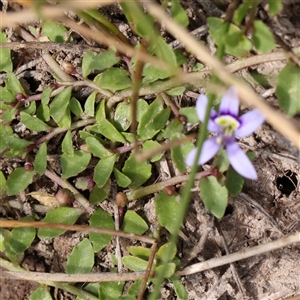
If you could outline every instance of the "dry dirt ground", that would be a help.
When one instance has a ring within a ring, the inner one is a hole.
[[[226,254],[224,247],[224,237],[228,245],[229,252],[234,252],[271,241],[300,230],[300,215],[299,154],[286,139],[272,129],[269,125],[265,124],[252,136],[240,142],[244,150],[253,150],[256,154],[255,165],[260,179],[254,182],[246,181],[243,192],[230,200],[225,216],[217,222],[205,209],[195,189],[178,248],[178,256],[182,259],[182,267]],[[184,277],[182,281],[188,292],[189,299],[201,300],[226,299],[244,299],[267,300],[286,299],[300,294],[300,245],[296,244],[285,248],[236,262],[232,268],[228,265]],[[42,272],[63,272],[67,257],[83,235],[76,233],[67,233],[62,236],[42,241],[37,238],[26,252],[21,266],[25,269]],[[265,21],[288,47],[300,47],[300,0],[284,1],[285,5],[281,14],[273,20],[267,20],[262,8],[259,12],[259,17]],[[183,2],[191,19],[190,31],[206,24],[207,16],[216,16],[223,13],[219,8],[214,7],[210,1],[193,1],[187,0]],[[12,300],[29,299],[29,295],[39,286],[35,282],[2,280],[0,287],[1,300]],[[51,77],[48,73],[43,62],[39,62],[30,72],[24,74],[24,80],[32,93],[39,92],[51,83]],[[146,198],[130,204],[149,224],[154,224],[156,220],[153,198]],[[6,197],[0,201],[0,218],[18,218],[27,214],[23,211],[19,211],[5,204],[13,198]],[[272,86],[267,88],[254,81],[250,83],[258,93],[265,94],[266,101],[276,107],[277,103],[273,96]],[[42,178],[29,187],[30,192],[42,187],[54,195],[58,187],[49,180]],[[280,62],[255,66],[255,71],[263,74],[278,73],[284,64]],[[96,255],[99,265],[98,269],[104,272],[110,268],[107,263],[107,254],[115,245],[111,245]],[[106,12],[118,26],[128,27],[119,11],[114,8],[107,8]],[[38,50],[13,53],[16,65],[21,55],[25,55],[25,61],[30,62],[32,54],[35,60],[40,55]],[[0,168],[8,175],[19,162],[1,158]],[[176,299],[172,285],[167,283],[164,287],[162,299]],[[73,295],[50,288],[54,299],[75,299]],[[74,60],[66,50],[59,51],[55,50],[54,54],[58,60]],[[18,200],[30,206],[37,202],[24,193],[18,196]],[[50,146],[55,161],[56,150],[61,141],[61,135]],[[11,41],[20,40],[14,34],[12,30],[8,30]],[[80,66],[82,52],[79,52],[74,64]],[[110,210],[109,201],[104,201],[101,206]],[[209,43],[210,39],[207,33],[201,39]],[[13,5],[12,9],[20,9],[18,5]],[[300,115],[294,118],[299,123]]]

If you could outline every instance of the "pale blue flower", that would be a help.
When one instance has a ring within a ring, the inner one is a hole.
[[[221,101],[218,114],[213,108],[211,111],[207,129],[211,132],[216,133],[216,136],[204,142],[198,163],[198,165],[202,165],[208,161],[218,152],[222,145],[225,147],[229,161],[233,168],[241,175],[246,178],[253,179],[257,179],[257,174],[251,162],[247,156],[242,150],[236,142],[236,138],[241,138],[251,135],[264,121],[264,116],[256,109],[250,111],[239,117],[238,115],[239,109],[239,102],[237,90],[233,87],[230,87],[223,97]],[[196,104],[196,109],[200,122],[204,121],[208,100],[205,95],[201,94],[198,98]],[[197,149],[195,147],[188,155],[186,159],[186,164],[192,166],[195,162]]]

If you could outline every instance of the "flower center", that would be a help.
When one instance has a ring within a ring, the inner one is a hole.
[[[220,116],[215,119],[215,123],[219,125],[223,130],[223,134],[226,136],[230,137],[233,136],[235,131],[240,125],[239,121],[237,120],[233,117],[229,115],[223,115],[225,116]]]

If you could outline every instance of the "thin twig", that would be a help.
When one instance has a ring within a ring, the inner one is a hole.
[[[160,153],[165,151],[179,146],[185,144],[190,141],[196,138],[194,134],[192,134],[177,140],[173,140],[169,142],[165,142],[160,144],[161,145],[157,147],[149,150],[137,153],[135,155],[136,160],[139,162],[146,160]]]
[[[143,295],[149,278],[151,276],[152,266],[153,266],[156,253],[157,248],[157,244],[156,242],[152,245],[150,254],[147,267],[143,281],[141,285],[140,290],[138,295],[137,300],[141,300],[143,299]]]
[[[82,53],[89,50],[90,51],[99,52],[103,51],[102,49],[82,44],[70,43],[47,42],[34,41],[25,41],[20,42],[10,42],[0,43],[0,48],[9,48],[15,51],[22,49],[38,49],[46,51],[51,51],[56,50],[54,51],[75,52],[82,52]]]
[[[177,275],[182,276],[194,274],[200,272],[217,267],[235,262],[241,260],[254,256],[258,255],[279,249],[290,245],[296,243],[300,243],[300,231],[294,234],[289,236],[283,237],[277,240],[262,244],[248,249],[244,249],[240,251],[227,255],[220,257],[214,258],[210,260],[192,265],[176,273]]]
[[[158,192],[169,186],[172,186],[181,183],[185,182],[189,179],[189,175],[181,175],[179,176],[173,177],[155,184],[150,185],[145,187],[132,190],[126,193],[126,194],[128,201],[131,201],[145,196],[151,194]],[[198,180],[202,178],[213,174],[213,170],[208,170],[197,173],[194,180]]]
[[[155,241],[155,239],[144,236],[138,235],[131,233],[124,232],[116,230],[105,229],[101,228],[93,227],[85,225],[70,225],[53,223],[43,222],[27,222],[12,220],[8,220],[0,219],[0,228],[18,228],[23,227],[30,228],[28,227],[37,228],[49,228],[66,230],[71,231],[76,231],[89,233],[91,232],[110,235],[122,237],[128,239],[134,240],[138,240],[142,242],[153,244]]]

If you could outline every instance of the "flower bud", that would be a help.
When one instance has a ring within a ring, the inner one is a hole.
[[[16,100],[22,102],[26,99],[26,96],[24,94],[20,93],[19,93],[15,95]]]
[[[80,150],[81,150],[87,153],[91,153],[89,150],[88,145],[87,144],[83,144],[81,145],[80,146]]]
[[[128,200],[126,194],[125,194],[121,192],[119,192],[116,196],[116,203],[118,207],[124,207],[128,204]]]
[[[24,170],[27,171],[32,171],[33,169],[33,164],[30,162],[25,162],[24,166]]]
[[[173,196],[174,195],[176,191],[174,186],[168,186],[164,188],[165,193],[169,196]]]
[[[63,62],[62,65],[62,69],[68,74],[77,74],[77,72],[73,65],[71,63],[67,62]]]
[[[61,206],[71,206],[74,200],[75,199],[73,194],[72,193],[69,189],[63,188],[56,193],[55,197],[58,202]]]

